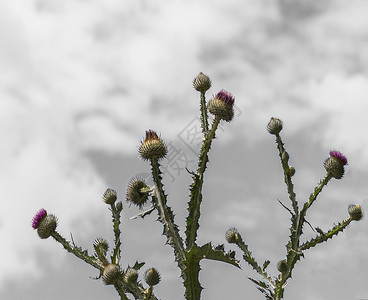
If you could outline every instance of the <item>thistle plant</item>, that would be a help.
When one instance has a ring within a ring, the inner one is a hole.
[[[236,259],[234,251],[225,251],[224,244],[214,245],[209,241],[201,246],[197,242],[200,221],[204,176],[209,160],[209,153],[220,122],[231,122],[234,116],[234,96],[226,90],[221,90],[207,101],[206,94],[213,84],[207,75],[200,73],[193,81],[193,86],[200,94],[200,118],[203,138],[196,169],[187,171],[192,178],[188,202],[185,232],[180,232],[175,220],[164,186],[160,164],[165,158],[168,152],[168,148],[162,137],[152,130],[147,130],[144,139],[140,143],[138,151],[140,158],[150,164],[153,185],[149,186],[143,178],[133,177],[129,182],[125,191],[126,201],[138,207],[141,212],[131,219],[143,218],[156,211],[158,215],[158,220],[162,225],[167,244],[172,247],[175,261],[180,271],[185,291],[185,300],[200,300],[202,288],[199,280],[200,262],[204,259],[208,259],[228,263],[240,269],[240,261]],[[291,203],[291,208],[279,202],[291,214],[290,239],[286,245],[286,257],[277,263],[278,276],[272,277],[266,270],[271,261],[267,260],[261,266],[255,259],[236,228],[232,226],[225,234],[225,238],[228,243],[237,245],[243,253],[243,258],[263,279],[250,278],[267,299],[283,299],[285,286],[290,278],[296,263],[303,256],[305,251],[326,241],[344,230],[353,220],[358,221],[363,217],[360,205],[350,205],[348,209],[349,217],[325,232],[317,227],[313,229],[318,233],[310,240],[302,242],[303,228],[306,223],[311,226],[306,219],[307,212],[325,186],[333,179],[341,179],[344,174],[344,168],[347,163],[346,157],[338,151],[330,151],[330,157],[323,162],[327,174],[318,184],[306,202],[299,208],[292,180],[295,170],[289,163],[289,155],[286,151],[280,135],[283,125],[282,121],[272,117],[267,127],[268,132],[275,136],[288,193]],[[98,278],[105,284],[114,286],[121,300],[129,299],[128,294],[139,300],[151,300],[158,299],[154,293],[154,287],[161,282],[161,274],[153,267],[142,273],[141,269],[145,263],[137,261],[133,266],[124,266],[121,254],[121,239],[120,222],[123,206],[115,190],[107,189],[103,195],[103,200],[112,213],[112,228],[114,235],[113,249],[109,252],[109,243],[102,237],[97,237],[93,244],[94,254],[92,255],[74,243],[73,236],[69,242],[56,231],[58,222],[56,216],[47,213],[43,208],[33,217],[32,226],[42,239],[52,237],[68,251],[100,271]],[[147,204],[151,204],[149,210],[142,210]],[[140,275],[144,280],[145,284],[139,279]]]

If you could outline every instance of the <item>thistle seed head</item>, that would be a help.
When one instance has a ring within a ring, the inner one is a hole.
[[[200,72],[198,76],[193,80],[193,87],[198,91],[203,93],[210,89],[212,83],[209,77],[201,72]]]
[[[41,239],[45,239],[49,237],[53,232],[55,232],[57,225],[57,220],[56,216],[52,215],[46,215],[39,223],[37,228],[37,232],[39,236]]]
[[[149,197],[150,192],[150,188],[149,188],[144,180],[144,179],[137,177],[133,177],[130,181],[126,190],[126,200],[131,203],[132,203],[140,208],[142,208],[147,201]]]
[[[218,93],[217,93],[215,97],[208,102],[208,111],[212,114],[219,117],[223,120],[229,122],[233,119],[234,113],[234,107],[233,109],[235,98],[232,96],[233,95],[225,90],[222,90]]]
[[[355,221],[359,221],[362,217],[363,215],[362,210],[360,205],[356,205],[352,204],[353,205],[349,205],[348,209],[348,213],[349,213],[351,219]]]
[[[337,151],[333,150],[335,151],[330,151],[330,156],[329,158],[325,160],[324,165],[326,172],[336,179],[340,179],[343,177],[345,170],[344,171],[344,166],[348,164],[347,159],[341,152]]]
[[[237,243],[240,239],[240,234],[239,234],[237,229],[233,227],[229,229],[228,229],[225,234],[225,237],[228,243]]]
[[[269,122],[267,126],[267,129],[270,134],[274,134],[275,135],[279,134],[279,133],[283,128],[283,123],[280,119],[272,117]]]
[[[126,272],[124,277],[124,281],[128,283],[133,283],[137,281],[138,277],[138,272],[137,270],[133,268],[128,268]]]
[[[161,278],[161,277],[158,271],[154,268],[149,268],[151,269],[146,270],[144,276],[144,278],[146,282],[149,286],[153,286],[158,284],[160,282]]]
[[[111,285],[115,283],[121,274],[121,273],[119,265],[115,264],[108,264],[104,269],[102,274],[102,278],[103,282],[107,285]]]
[[[111,205],[114,204],[117,199],[117,194],[115,190],[108,188],[105,192],[103,196],[103,201],[107,204]]]
[[[139,154],[143,160],[156,159],[160,159],[166,156],[167,152],[167,146],[160,137],[159,138],[156,132],[152,130],[148,130],[147,132],[146,130],[146,135],[145,139],[141,144],[139,148]]]

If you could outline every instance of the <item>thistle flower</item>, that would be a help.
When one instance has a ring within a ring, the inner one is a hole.
[[[138,272],[137,270],[133,268],[129,268],[126,272],[124,277],[124,281],[128,283],[133,283],[137,281],[138,277]]]
[[[160,159],[166,156],[167,152],[167,147],[161,138],[159,137],[158,136],[156,132],[152,130],[148,130],[147,132],[146,130],[146,135],[145,139],[142,143],[141,141],[141,145],[139,148],[139,154],[143,160],[156,159]]]
[[[102,275],[102,279],[105,284],[108,285],[114,284],[119,277],[121,273],[119,265],[115,264],[108,264],[104,269]]]
[[[283,123],[280,119],[272,117],[269,122],[267,126],[267,129],[270,134],[274,134],[275,135],[279,134],[279,133],[283,128]]]
[[[349,205],[348,210],[349,215],[352,220],[359,221],[362,217],[363,216],[361,207],[360,205],[356,205],[352,204],[353,205]]]
[[[344,173],[344,166],[348,164],[347,158],[340,152],[335,150],[329,152],[330,156],[329,158],[325,160],[324,165],[325,168],[327,173],[328,173],[333,177],[337,179],[341,179],[343,177]]]
[[[126,193],[126,199],[127,201],[136,205],[140,208],[142,208],[147,201],[149,197],[150,188],[147,185],[145,181],[141,178],[137,177],[133,177],[130,181],[127,188]]]
[[[201,72],[200,72],[198,76],[193,80],[193,87],[198,91],[203,93],[210,89],[212,83],[209,77]]]
[[[234,107],[233,109],[235,99],[232,95],[232,94],[222,89],[221,91],[217,93],[215,97],[208,102],[208,111],[214,115],[219,117],[224,120],[228,122],[232,120],[234,115]]]
[[[237,243],[237,242],[240,238],[240,234],[239,234],[237,229],[233,227],[229,229],[228,229],[225,234],[225,237],[228,243]]]
[[[32,221],[32,225],[33,229],[37,229],[38,228],[41,221],[47,216],[47,211],[43,208],[39,210],[33,218]]]
[[[114,204],[117,199],[117,194],[115,190],[108,188],[105,192],[103,196],[103,199],[106,204],[110,204],[110,205]]]
[[[149,286],[153,286],[158,284],[160,281],[161,277],[159,273],[155,268],[151,268],[151,269],[146,270],[144,277],[146,282]]]

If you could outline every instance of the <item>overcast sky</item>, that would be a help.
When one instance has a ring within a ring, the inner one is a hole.
[[[127,220],[139,211],[125,203],[124,195],[127,182],[135,175],[149,176],[149,165],[138,158],[137,149],[146,129],[156,130],[170,146],[171,160],[162,161],[165,187],[178,224],[184,230],[190,178],[183,167],[195,170],[197,148],[193,137],[186,134],[198,128],[199,94],[191,87],[193,78],[200,72],[208,74],[213,82],[208,98],[223,88],[235,95],[236,115],[233,121],[222,125],[212,146],[205,182],[199,243],[225,243],[224,234],[229,227],[237,227],[258,261],[271,260],[269,272],[277,276],[276,263],[284,258],[290,223],[288,213],[276,200],[289,204],[274,139],[265,129],[270,117],[280,117],[284,123],[282,136],[296,171],[294,178],[295,190],[300,203],[304,202],[325,173],[323,163],[331,149],[341,150],[347,157],[349,162],[343,180],[332,180],[309,211],[307,218],[312,225],[326,230],[348,217],[347,208],[350,203],[362,204],[363,210],[368,206],[368,140],[367,136],[368,90],[368,1],[248,0],[161,1],[73,0],[14,0],[0,3],[0,132],[2,137],[0,179],[0,238],[1,242],[0,299],[13,300],[67,299],[76,300],[119,299],[114,289],[90,278],[98,275],[97,271],[68,253],[51,239],[41,241],[31,227],[32,216],[42,207],[59,218],[58,231],[69,240],[71,231],[77,244],[92,251],[93,239],[102,236],[112,241],[111,216],[101,197],[107,187],[116,189],[124,203],[122,227],[123,235],[123,268],[137,260],[147,262],[143,269],[155,266],[162,274],[162,281],[155,291],[160,299],[183,299],[184,290],[170,249],[161,235],[162,229],[154,214],[143,220]],[[286,289],[285,299],[306,300],[327,300],[368,299],[368,220],[353,223],[341,234],[328,242],[306,252],[305,257],[296,266],[293,276]],[[264,299],[246,276],[261,279],[242,261],[243,271],[211,260],[202,263],[203,300]],[[305,227],[306,237],[313,238],[313,231]],[[227,244],[226,249],[237,249]]]

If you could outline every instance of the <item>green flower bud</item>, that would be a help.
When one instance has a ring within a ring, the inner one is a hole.
[[[109,246],[108,242],[104,239],[100,237],[95,240],[93,244],[95,250],[100,253],[104,256],[105,256],[108,250]]]
[[[289,174],[291,177],[295,175],[295,171],[296,172],[294,167],[289,166],[288,173],[289,171]]]
[[[126,200],[131,203],[132,203],[140,208],[142,208],[147,201],[149,197],[150,193],[150,189],[142,178],[137,177],[133,177],[130,181],[126,190]]]
[[[359,205],[355,205],[351,204],[353,205],[349,205],[348,210],[349,215],[352,220],[359,221],[362,217],[363,216],[361,206]]]
[[[137,281],[138,277],[138,271],[136,269],[130,268],[126,271],[124,278],[124,281],[128,283],[135,283]]]
[[[118,279],[121,274],[120,268],[119,265],[115,264],[108,264],[104,269],[102,274],[102,278],[103,282],[107,285],[111,285],[115,283]]]
[[[278,271],[282,273],[286,273],[287,269],[287,264],[286,260],[282,260],[278,262],[277,267]]]
[[[161,277],[159,273],[155,268],[151,268],[151,269],[146,270],[144,277],[146,282],[149,286],[153,286],[158,284],[160,281]]]
[[[193,80],[193,87],[198,91],[203,93],[210,89],[212,83],[209,77],[201,72],[200,72],[198,76]]]
[[[156,133],[157,132],[151,131],[153,130],[148,130],[147,132],[146,130],[146,135],[145,139],[142,143],[141,141],[141,145],[139,148],[139,154],[143,160],[156,159],[160,159],[165,157],[167,153],[167,147],[161,138],[160,139]]]
[[[123,208],[122,202],[120,201],[118,201],[116,205],[116,208],[118,212],[121,212]]]
[[[275,135],[279,134],[279,133],[283,128],[283,123],[280,119],[272,117],[267,126],[267,129],[270,134],[274,134]]]
[[[117,194],[115,190],[108,188],[105,192],[103,196],[103,199],[105,203],[110,205],[114,204],[117,199]]]
[[[228,243],[237,243],[240,239],[241,238],[239,232],[238,234],[238,230],[236,228],[232,227],[233,228],[228,229],[225,234],[225,237]]]
[[[347,160],[345,156],[341,153],[338,151],[333,150],[335,151],[330,151],[330,156],[329,158],[325,160],[324,165],[326,172],[336,179],[340,179],[343,177],[344,173],[344,166],[347,165]]]

